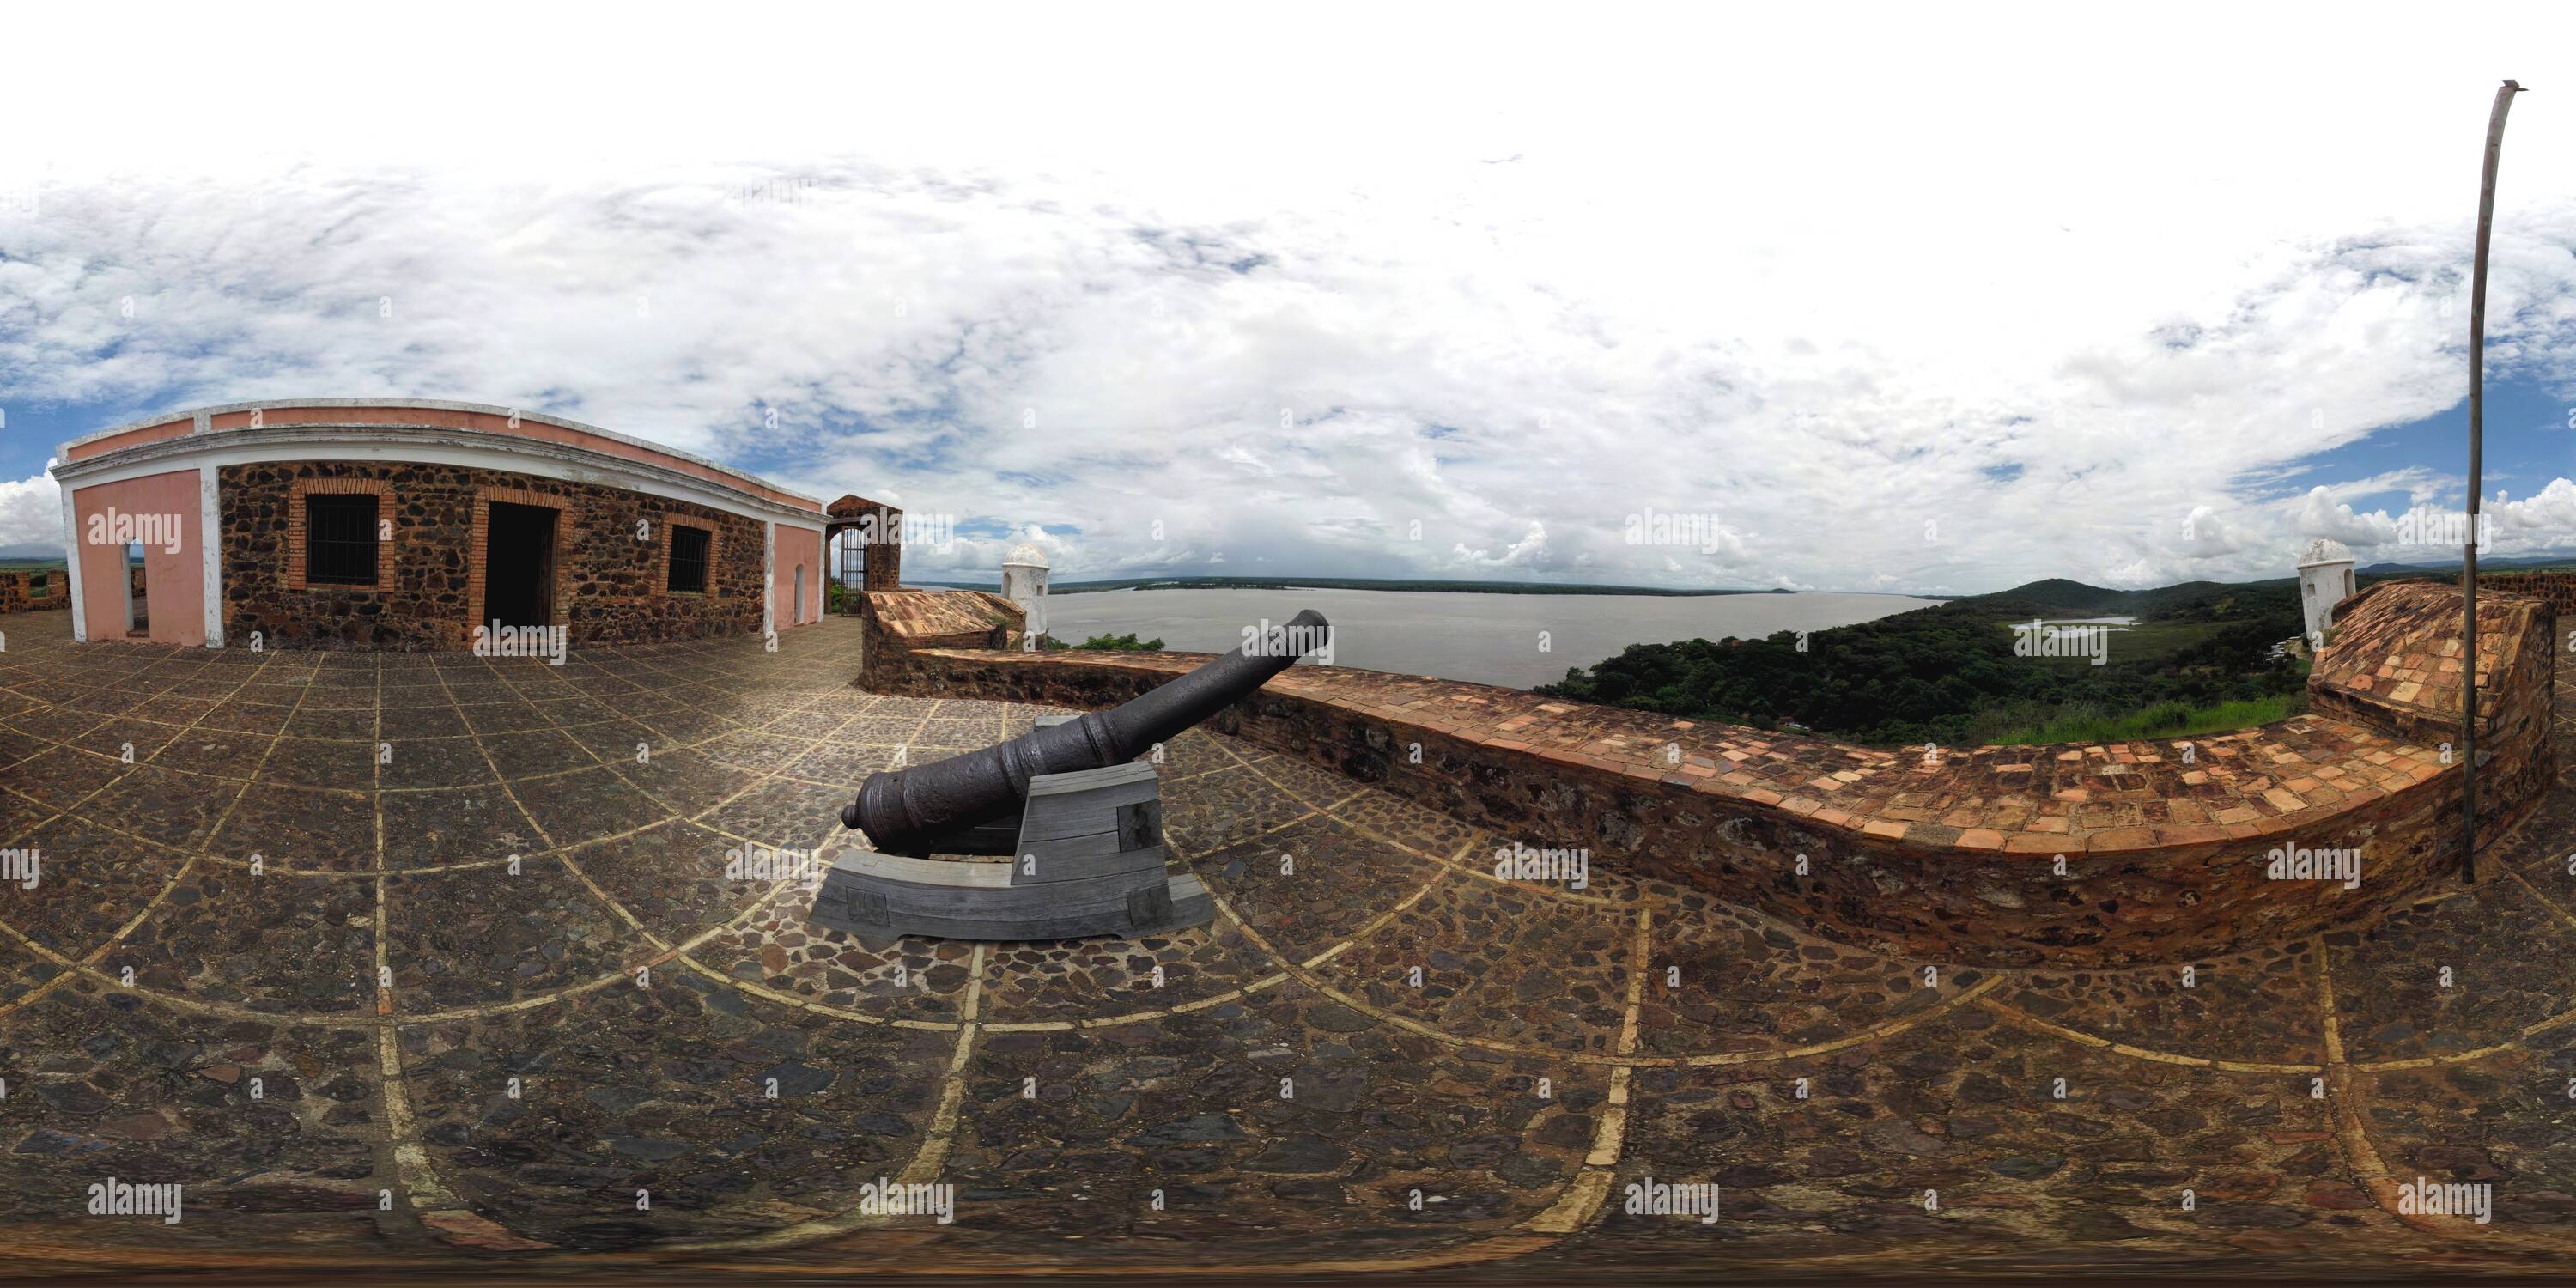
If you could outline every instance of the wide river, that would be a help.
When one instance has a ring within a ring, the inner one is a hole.
[[[1238,647],[1248,624],[1283,621],[1304,607],[1319,610],[1334,626],[1334,662],[1340,665],[1525,688],[1562,679],[1569,667],[1587,667],[1633,644],[1735,636],[1754,638],[1782,630],[1821,630],[1930,606],[1932,601],[1892,595],[1826,593],[1660,596],[1456,593],[1297,588],[1276,590],[1167,589],[1061,593],[1048,596],[1050,634],[1069,642],[1132,631],[1179,651],[1222,652]]]

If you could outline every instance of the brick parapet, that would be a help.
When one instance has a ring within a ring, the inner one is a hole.
[[[978,591],[870,590],[859,593],[863,659],[874,659],[882,677],[890,684],[911,684],[917,680],[896,678],[898,672],[908,672],[921,665],[925,650],[954,649],[1012,651],[1020,644],[1024,612],[998,595]]]
[[[1589,847],[1600,861],[1674,877],[1796,922],[1888,941],[1937,961],[2094,965],[2195,959],[2236,946],[2371,922],[2423,896],[2456,869],[2459,777],[2426,725],[2415,738],[2322,712],[2237,732],[2181,740],[1965,749],[1928,756],[1575,703],[1489,686],[1344,668],[1297,666],[1212,721],[1213,726],[1533,845]],[[931,630],[877,630],[868,637],[861,684],[875,691],[1099,708],[1126,701],[1210,659],[1198,654],[1036,653],[946,646]],[[2520,820],[2554,772],[2546,726],[2550,674],[2544,633],[2527,621],[2504,667],[2496,735],[2482,751],[2483,841]],[[2361,849],[2363,886],[2269,879],[2264,871],[2275,848]]]
[[[2507,573],[2482,573],[2479,578],[2482,596],[2489,591],[2526,596],[2546,601],[2554,609],[2560,633],[2555,650],[2562,654],[2572,651],[2567,631],[2576,631],[2576,572],[2511,572]]]

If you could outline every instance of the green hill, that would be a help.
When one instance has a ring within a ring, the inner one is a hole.
[[[2304,665],[2271,650],[2302,630],[2295,582],[2193,583],[2135,591],[2113,590],[2064,579],[2048,579],[1841,628],[1794,636],[1638,645],[1539,691],[1586,701],[1767,728],[1789,725],[1868,743],[1965,745],[2023,739],[2039,728],[2118,728],[2139,712],[2216,711],[2234,702],[2281,714],[2296,709],[2303,693]],[[2103,666],[2082,657],[2036,658],[2016,654],[2014,625],[2034,619],[2134,618],[2109,638]],[[2192,723],[2165,717],[2158,729]]]

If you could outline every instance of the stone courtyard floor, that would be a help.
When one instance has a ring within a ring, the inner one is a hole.
[[[980,747],[1026,729],[1037,708],[873,696],[852,688],[859,634],[844,620],[757,642],[576,651],[569,662],[70,644],[64,613],[0,617],[0,850],[38,852],[37,880],[0,885],[0,1274],[350,1279],[357,1273],[650,1278],[1045,1271],[1242,1277],[1398,1270],[1477,1281],[1683,1274],[1755,1278],[2113,1273],[2344,1276],[2565,1273],[2576,1249],[2576,785],[2486,856],[2487,876],[2368,934],[2335,934],[2178,969],[1997,971],[1886,956],[1594,864],[1587,890],[1494,879],[1496,838],[1256,746],[1201,732],[1179,740],[1163,773],[1172,851],[1218,895],[1215,925],[1146,940],[1004,945],[859,941],[806,924],[811,876],[725,866],[846,846],[835,814],[867,771]],[[2417,1180],[2491,1185],[2492,1223],[2400,1212],[2394,1184]],[[180,1183],[184,1218],[86,1215],[91,1185]],[[1626,1212],[1630,1184],[1718,1183],[1718,1219]],[[872,1209],[882,1181],[954,1185],[954,1221]],[[2561,767],[2576,766],[2576,695],[2560,687]]]

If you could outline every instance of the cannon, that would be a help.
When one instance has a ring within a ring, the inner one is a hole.
[[[1110,711],[1087,713],[985,749],[902,770],[872,773],[841,817],[846,828],[863,830],[878,850],[889,853],[1002,853],[1008,850],[950,848],[941,842],[951,837],[970,844],[985,843],[971,834],[980,826],[1019,811],[1038,777],[1095,769],[1129,761],[1241,700],[1305,654],[1329,643],[1329,624],[1310,608],[1257,634],[1233,651]]]
[[[1153,765],[1129,763],[1252,693],[1303,655],[1329,645],[1330,625],[1311,609],[1253,633],[1241,647],[1112,710],[1040,719],[1032,732],[985,749],[868,777],[841,816],[844,827],[862,832],[874,848],[836,859],[817,896],[813,920],[863,936],[907,933],[984,940],[1037,940],[1107,933],[1137,935],[1212,920],[1213,903],[1193,876],[1166,873],[1158,783]],[[1012,856],[1002,864],[931,860],[932,854]]]

